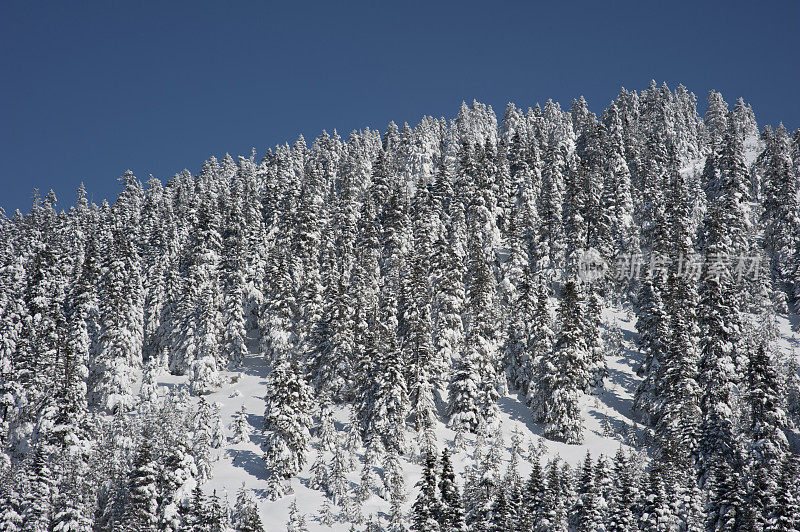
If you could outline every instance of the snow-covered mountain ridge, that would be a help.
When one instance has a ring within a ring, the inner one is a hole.
[[[463,105],[454,120],[425,118],[415,127],[354,131],[345,142],[336,132],[244,157],[209,158],[198,175],[184,172],[163,183],[153,177],[144,185],[128,171],[115,204],[89,204],[81,187],[75,207],[59,212],[54,194],[38,195],[30,212],[0,221],[0,530],[201,530],[318,529],[409,530],[796,530],[800,525],[798,432],[800,393],[797,329],[800,287],[800,132],[757,125],[754,112],[741,98],[730,110],[720,93],[710,92],[705,117],[698,116],[693,93],[652,84],[642,92],[623,90],[598,117],[578,98],[566,112],[555,102],[523,110],[510,103],[500,121],[485,104]]]

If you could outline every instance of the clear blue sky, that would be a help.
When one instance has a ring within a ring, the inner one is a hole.
[[[82,180],[96,201],[117,196],[117,179],[128,167],[144,180],[151,173],[164,180],[186,167],[195,172],[209,155],[244,154],[293,140],[301,132],[309,140],[325,129],[346,135],[353,129],[369,126],[383,131],[389,121],[416,123],[423,114],[453,117],[461,101],[477,100],[493,105],[499,116],[508,100],[525,107],[552,97],[564,106],[583,93],[594,112],[603,109],[621,87],[644,89],[652,77],[673,87],[682,82],[704,102],[708,89],[720,89],[731,104],[740,95],[753,105],[760,124],[783,122],[790,128],[800,127],[800,1],[545,2],[207,2],[200,0],[188,2],[56,2],[3,0],[0,4],[0,205],[10,212],[29,209],[33,187],[56,190],[63,208],[74,203],[74,191]]]

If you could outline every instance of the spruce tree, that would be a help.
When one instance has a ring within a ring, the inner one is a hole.
[[[418,483],[419,493],[415,501],[412,506],[412,524],[411,529],[423,532],[433,532],[439,530],[439,523],[437,518],[441,512],[436,491],[437,486],[436,471],[436,459],[434,455],[429,454],[424,457],[422,477]]]
[[[747,502],[748,511],[754,513],[756,526],[764,526],[777,507],[777,498],[779,494],[780,471],[789,447],[783,429],[786,424],[786,417],[783,411],[776,372],[769,354],[768,346],[763,340],[750,355],[748,371],[748,393],[747,398],[750,409],[750,425],[748,431],[752,443],[749,450],[749,473],[753,487]]]
[[[235,414],[231,429],[232,434],[231,443],[240,443],[249,441],[250,435],[252,431],[252,428],[247,418],[248,414],[244,405],[242,405],[239,411]]]
[[[578,445],[583,440],[579,403],[580,396],[588,381],[589,363],[589,355],[581,322],[582,311],[578,286],[575,281],[568,281],[564,288],[559,309],[560,332],[555,343],[552,356],[543,360],[546,369],[538,370],[544,381],[539,385],[543,406],[539,421],[545,423],[545,436],[552,439]]]
[[[620,446],[614,458],[614,485],[609,507],[606,523],[606,529],[611,532],[621,532],[636,529],[636,522],[633,514],[633,510],[636,497],[633,474],[629,461]]]
[[[198,395],[208,393],[220,385],[219,371],[226,368],[227,362],[225,355],[220,349],[219,339],[222,326],[222,318],[219,312],[222,298],[219,275],[221,240],[219,233],[219,215],[212,205],[205,203],[201,206],[192,240],[191,256],[187,274],[187,298],[190,305],[186,318],[183,346],[183,360],[190,377],[191,392]]]
[[[765,150],[762,154],[764,170],[763,181],[763,209],[761,215],[764,226],[764,247],[769,257],[773,275],[780,286],[791,299],[798,288],[798,283],[793,275],[792,266],[795,259],[793,255],[800,245],[800,208],[800,173],[793,170],[790,142],[785,128],[782,124],[767,136]]]
[[[524,511],[525,519],[523,523],[525,527],[530,527],[534,529],[544,520],[545,504],[545,484],[541,465],[538,455],[532,459],[532,467],[531,472],[525,484],[523,495]]]
[[[454,531],[461,530],[464,525],[463,507],[458,487],[455,481],[455,475],[453,470],[449,451],[445,448],[442,453],[441,464],[441,473],[438,486],[441,505],[440,510],[436,518],[442,531]]]
[[[157,464],[153,455],[152,436],[150,430],[145,430],[142,435],[128,480],[129,486],[129,502],[126,509],[125,524],[126,530],[138,531],[152,529],[158,522]]]
[[[443,365],[436,355],[432,341],[432,321],[430,295],[428,247],[424,239],[417,238],[417,250],[411,258],[411,268],[406,299],[407,303],[407,311],[404,320],[406,331],[403,339],[404,349],[407,354],[407,377],[410,408],[413,415],[415,428],[419,432],[430,428],[437,417],[434,399],[436,391],[440,384]]]
[[[496,402],[498,397],[498,345],[494,329],[495,323],[494,298],[495,290],[495,280],[484,257],[481,241],[474,236],[470,241],[469,266],[468,270],[469,280],[468,297],[466,309],[469,315],[467,338],[460,361],[451,377],[449,385],[449,413],[451,426],[458,427],[474,432],[482,420],[489,422],[495,417],[497,410]]]
[[[101,298],[102,331],[99,340],[98,352],[94,360],[90,381],[92,385],[92,403],[110,412],[130,409],[133,404],[133,388],[136,377],[134,373],[141,365],[141,337],[142,331],[141,284],[136,253],[129,235],[121,228],[116,228],[113,232],[112,249],[109,254],[103,288],[105,297]]]
[[[233,520],[232,525],[237,532],[263,532],[264,530],[260,517],[257,504],[253,498],[251,491],[246,488],[244,484],[238,490],[233,512]]]
[[[310,437],[312,397],[310,388],[301,375],[296,363],[289,361],[282,361],[272,371],[268,379],[264,425],[265,439],[262,445],[265,463],[276,479],[287,479],[297,474],[306,462],[306,454]]]
[[[573,510],[575,529],[581,532],[587,532],[597,530],[602,526],[602,516],[600,513],[598,491],[594,481],[594,465],[588,450],[580,472],[577,503]]]

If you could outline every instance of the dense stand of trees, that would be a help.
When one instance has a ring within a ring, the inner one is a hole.
[[[0,216],[0,530],[259,530],[261,526],[253,496],[241,489],[232,513],[216,494],[206,498],[198,486],[209,478],[214,450],[224,444],[218,411],[202,397],[222,385],[224,372],[260,355],[272,370],[264,390],[265,480],[271,498],[287,494],[286,482],[307,464],[321,404],[350,405],[353,413],[346,444],[320,437],[314,481],[353,521],[376,527],[348,500],[343,475],[353,467],[348,450],[364,445],[361,495],[379,492],[391,503],[390,530],[477,530],[797,530],[800,525],[797,449],[790,448],[785,432],[796,425],[800,411],[799,366],[776,348],[775,313],[800,311],[800,133],[766,126],[760,134],[751,108],[739,99],[731,110],[718,92],[710,92],[705,118],[698,117],[693,93],[654,84],[642,92],[623,90],[598,118],[581,97],[566,112],[553,102],[524,111],[510,103],[500,121],[484,104],[463,105],[454,121],[425,117],[418,126],[353,132],[347,140],[323,132],[309,147],[303,138],[257,156],[208,160],[196,176],[185,171],[163,184],[153,177],[144,184],[128,171],[121,179],[123,190],[114,203],[91,204],[81,186],[75,206],[60,211],[55,194],[36,195],[30,212]],[[602,312],[605,304],[631,305],[637,316],[640,382],[634,410],[655,434],[647,465],[621,451],[612,459],[589,457],[575,470],[553,459],[543,467],[532,452],[533,472],[523,483],[515,467],[498,471],[499,435],[489,436],[501,397],[519,392],[548,439],[574,444],[583,442],[582,398],[603,386],[606,375]],[[434,426],[443,420],[457,432],[457,447],[468,432],[495,441],[487,452],[477,449],[463,487],[456,482],[449,451],[437,452]],[[424,468],[410,520],[399,510],[406,496],[398,458],[415,452]],[[594,281],[582,275],[586,251],[615,268]],[[187,385],[166,394],[154,384],[162,372],[187,376]],[[234,440],[248,439],[246,411],[236,415]],[[289,528],[307,526],[295,505]],[[321,453],[333,453],[330,468]]]

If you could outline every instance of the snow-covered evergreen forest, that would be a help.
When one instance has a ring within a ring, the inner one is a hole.
[[[500,120],[486,104],[463,105],[454,119],[424,117],[418,125],[328,134],[258,153],[205,161],[198,176],[185,170],[165,183],[124,173],[116,201],[91,204],[82,186],[68,206],[38,191],[29,213],[0,213],[0,531],[218,531],[301,530],[533,531],[800,530],[800,319],[800,132],[757,124],[752,108],[740,99],[733,106],[712,90],[704,117],[698,115],[694,93],[653,83],[641,92],[625,90],[597,117],[581,97],[565,111],[554,101],[525,110],[509,104]]]

